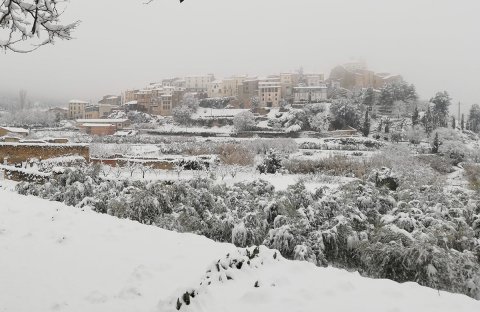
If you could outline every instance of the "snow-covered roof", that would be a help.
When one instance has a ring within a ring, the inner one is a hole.
[[[327,86],[325,85],[321,85],[319,86],[308,86],[294,87],[294,89],[327,89]]]
[[[21,128],[11,127],[0,127],[1,128],[9,132],[14,133],[24,133],[28,134],[29,132],[29,130]]]
[[[20,140],[19,143],[23,143],[38,144],[47,144],[48,142],[44,140],[34,139],[28,139],[26,140]]]
[[[131,100],[133,101],[126,102],[125,105],[134,105],[138,104],[138,101],[136,100]]]
[[[81,125],[84,127],[111,127],[115,126],[113,124],[97,123],[85,123]]]
[[[96,123],[100,124],[109,123],[123,123],[128,121],[128,119],[79,119],[75,121],[78,123]]]
[[[72,99],[74,100],[71,100],[68,102],[73,104],[74,103],[86,104],[88,104],[90,103],[82,100]]]

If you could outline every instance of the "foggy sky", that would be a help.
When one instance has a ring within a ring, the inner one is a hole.
[[[324,72],[327,77],[331,67],[354,58],[364,58],[372,70],[401,74],[408,81],[416,85],[421,97],[427,99],[440,90],[448,90],[455,100],[466,104],[480,103],[479,81],[480,63],[480,21],[477,16],[480,6],[479,0],[398,0],[186,0],[182,5],[176,0],[159,0],[149,5],[143,4],[144,0],[72,0],[64,17],[65,21],[82,20],[81,26],[74,33],[75,40],[58,42],[29,54],[0,53],[0,91],[16,94],[21,87],[28,90],[30,97],[40,96],[65,100],[75,98],[96,101],[104,94],[118,94],[125,89],[142,87],[148,83],[166,78],[191,74],[213,73],[219,78],[236,74],[264,75],[294,70],[302,66],[306,72]]]

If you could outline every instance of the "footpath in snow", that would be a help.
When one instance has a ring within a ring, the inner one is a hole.
[[[247,258],[245,250],[240,250],[229,244],[220,244],[196,235],[175,233],[154,227],[74,208],[33,197],[24,197],[1,187],[0,180],[0,312],[84,311],[101,312],[177,311],[180,302],[180,311],[226,312],[247,311],[277,312],[282,311],[370,311],[423,312],[480,311],[480,303],[466,296],[441,292],[412,283],[400,284],[386,280],[375,280],[361,277],[357,274],[331,268],[318,268],[309,263],[284,260],[274,251],[261,247],[258,256]],[[195,296],[183,300],[185,292]]]

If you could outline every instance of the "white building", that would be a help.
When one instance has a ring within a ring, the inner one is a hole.
[[[316,103],[321,102],[327,100],[327,85],[319,85],[321,86],[303,87],[294,87],[294,104]]]
[[[279,104],[282,98],[282,86],[279,78],[267,78],[259,81],[258,89],[259,91],[260,106],[265,107],[279,107]]]
[[[187,91],[194,92],[207,92],[208,88],[208,83],[209,83],[215,80],[213,74],[209,74],[205,76],[191,76],[185,77],[185,87]]]
[[[324,75],[322,74],[308,74],[304,76],[306,86],[312,87],[315,86],[319,86],[323,84],[324,82]]]
[[[69,101],[69,106],[68,113],[69,119],[76,119],[85,118],[85,109],[86,107],[89,103],[85,101],[79,100],[73,100]]]
[[[221,80],[215,80],[209,83],[208,82],[207,93],[209,98],[212,98],[223,97],[223,81]]]

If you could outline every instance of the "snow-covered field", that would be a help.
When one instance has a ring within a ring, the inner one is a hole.
[[[33,197],[24,197],[9,190],[12,185],[0,180],[0,250],[0,312],[47,311],[176,311],[176,299],[187,290],[194,290],[198,293],[189,306],[183,304],[181,311],[231,312],[242,311],[397,311],[420,312],[480,311],[480,303],[466,296],[441,292],[412,283],[400,284],[386,280],[375,280],[361,277],[357,274],[331,268],[319,268],[305,262],[295,262],[273,257],[274,251],[262,249],[261,257],[252,260],[252,265],[240,270],[230,268],[227,272],[232,279],[200,286],[200,282],[209,275],[218,279],[221,273],[207,273],[207,269],[214,267],[217,259],[226,259],[226,254],[235,255],[237,250],[233,245],[216,243],[200,236],[170,232],[154,227],[74,208]]]
[[[338,187],[353,180],[355,178],[329,176],[325,175],[321,175],[283,174],[279,173],[275,174],[261,174],[253,169],[249,168],[239,170],[233,178],[229,173],[227,168],[219,167],[212,172],[216,175],[216,182],[220,184],[224,183],[228,186],[243,182],[245,183],[257,180],[262,180],[266,181],[274,186],[276,190],[285,190],[290,186],[302,181],[309,191],[314,191],[322,186],[331,189],[339,188]],[[189,170],[178,172],[171,170],[165,170],[155,169],[149,170],[144,174],[137,170],[132,173],[127,169],[112,167],[105,165],[102,168],[102,178],[109,179],[126,179],[137,180],[162,181],[191,180],[197,178],[205,178],[213,176],[209,171]],[[224,174],[220,172],[226,170]]]

